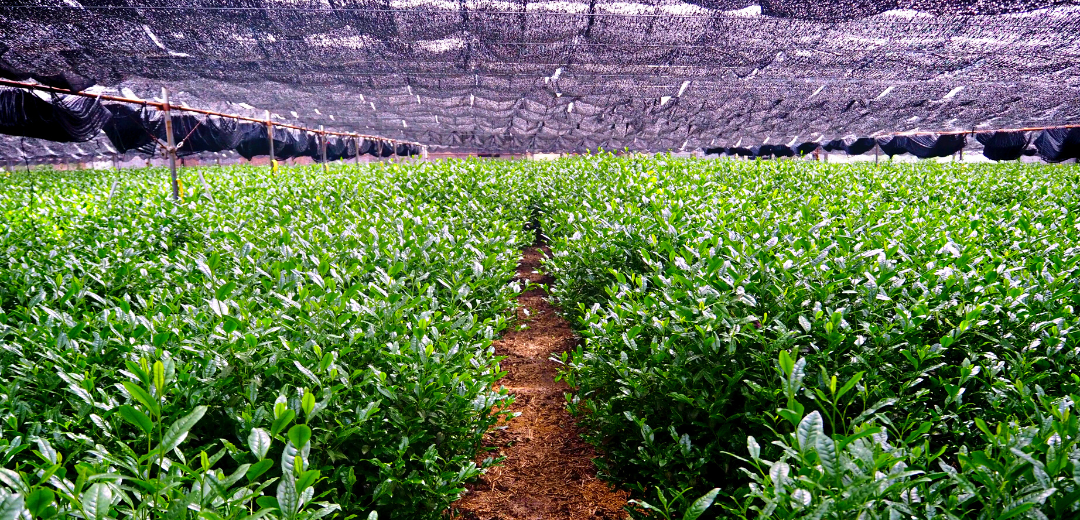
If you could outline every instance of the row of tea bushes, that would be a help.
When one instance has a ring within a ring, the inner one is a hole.
[[[577,391],[570,405],[587,427],[590,440],[607,453],[601,467],[647,502],[638,507],[641,518],[675,517],[711,487],[722,493],[710,514],[770,518],[1050,518],[1076,514],[1080,490],[1075,395],[1079,394],[1077,310],[1080,306],[1079,169],[1072,166],[984,165],[830,165],[818,163],[705,161],[601,156],[555,163],[542,170],[536,201],[555,256],[547,264],[557,281],[552,291],[583,337],[583,344],[565,358],[563,375]]]
[[[0,179],[0,487],[0,517],[69,518],[316,518],[326,515],[402,518],[436,518],[481,469],[473,462],[483,434],[501,415],[491,410],[509,396],[491,388],[500,375],[490,342],[504,328],[518,288],[509,283],[522,245],[531,239],[522,229],[530,213],[521,179],[485,171],[478,163],[459,162],[359,169],[292,168],[271,176],[262,168],[239,167],[181,171],[187,192],[180,204],[167,200],[167,171],[21,173]]]

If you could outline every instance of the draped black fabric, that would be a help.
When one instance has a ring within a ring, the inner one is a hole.
[[[907,152],[907,138],[903,136],[885,136],[883,137],[878,137],[876,141],[882,153],[887,154],[890,158],[896,155],[901,155]]]
[[[347,158],[347,153],[349,149],[349,145],[347,141],[340,136],[328,136],[327,141],[327,161],[335,161]]]
[[[406,157],[417,155],[420,155],[421,151],[419,146],[413,144],[407,143],[398,143],[396,147],[396,155]]]
[[[174,141],[177,146],[177,156],[184,156],[192,155],[204,152],[220,152],[236,148],[243,136],[240,130],[240,123],[234,119],[222,118],[214,116],[200,116],[182,113],[171,113]],[[162,141],[166,141],[165,128],[163,124],[158,127],[159,131],[158,136]]]
[[[365,139],[361,138],[359,141],[359,148],[357,151],[357,155],[374,155],[373,151],[375,146],[375,141],[369,139]]]
[[[814,142],[806,142],[798,145],[795,149],[796,155],[810,155],[821,146],[820,143]]]
[[[59,142],[85,142],[95,137],[109,120],[113,116],[98,100],[76,96],[50,95],[45,99],[25,90],[2,88],[0,92],[0,133],[10,135],[36,138]]]
[[[19,81],[33,80],[40,84],[76,92],[82,91],[94,85],[96,81],[81,76],[70,71],[65,71],[54,74],[31,73],[22,71],[0,59],[0,78],[4,78]],[[0,42],[0,56],[8,49]]]
[[[310,143],[310,138],[299,130],[273,126],[274,158],[281,160],[309,155]],[[238,130],[241,135],[236,150],[240,155],[248,159],[256,156],[269,155],[269,142],[266,126],[258,123],[238,123]]]
[[[392,156],[395,152],[395,146],[390,142],[382,140],[375,140],[372,147],[368,153],[376,157],[381,157],[383,158]]]
[[[138,107],[121,103],[107,103],[106,108],[111,114],[111,118],[103,129],[110,142],[117,152],[122,153],[134,151],[147,155],[152,155],[157,147],[156,137],[164,135],[163,120],[158,111],[144,106]]]
[[[712,147],[710,148],[706,148],[703,150],[705,155],[721,155],[726,153],[725,147]]]
[[[725,150],[728,155],[740,156],[745,157],[751,157],[755,155],[754,151],[749,148],[745,147],[730,147]]]
[[[996,132],[975,134],[976,140],[983,145],[983,155],[989,159],[996,161],[1005,161],[1016,160],[1023,156],[1031,141],[1031,133],[1022,132]]]
[[[875,138],[868,138],[844,139],[834,139],[822,145],[822,149],[827,152],[842,151],[850,155],[861,155],[873,149],[876,143]]]
[[[904,136],[903,145],[907,152],[921,159],[951,156],[963,148],[966,143],[966,134],[949,134],[941,135],[924,134],[920,135]]]
[[[793,157],[796,152],[786,145],[779,145],[765,144],[756,147],[752,147],[751,150],[756,157]]]
[[[1067,160],[1080,158],[1080,128],[1061,128],[1041,131],[1034,143],[1039,155],[1047,162],[1061,162]]]
[[[876,146],[876,141],[872,138],[858,138],[844,144],[843,149],[848,155],[859,155],[864,154],[872,150]]]

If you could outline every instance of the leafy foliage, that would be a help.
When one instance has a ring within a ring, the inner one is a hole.
[[[332,513],[365,516],[392,510],[394,518],[435,518],[482,469],[473,462],[484,432],[501,417],[491,411],[509,396],[491,388],[501,374],[490,342],[504,327],[518,286],[509,284],[530,212],[519,177],[491,175],[474,162],[404,167],[282,169],[277,177],[253,167],[203,169],[181,203],[170,202],[162,170],[17,174],[0,180],[0,385],[0,517],[169,518],[318,518]]]
[[[606,452],[601,468],[649,501],[638,508],[641,515],[674,517],[710,488],[721,488],[720,504],[737,517],[826,518],[938,516],[961,518],[1052,517],[1077,511],[1072,399],[1080,390],[1077,374],[1080,232],[1076,167],[1024,165],[831,165],[798,161],[760,162],[604,157],[554,163],[547,171],[536,200],[555,255],[547,265],[558,281],[552,291],[584,337],[584,344],[563,358],[565,379],[578,391],[569,404],[587,426],[590,440]]]

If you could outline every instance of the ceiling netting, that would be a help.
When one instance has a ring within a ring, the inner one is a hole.
[[[167,85],[178,104],[260,116],[266,108],[289,122],[419,141],[434,151],[559,152],[611,149],[692,151],[707,147],[822,140],[913,130],[961,130],[1051,125],[1080,121],[1080,4],[1045,0],[742,1],[738,0],[547,1],[443,0],[14,0],[0,8],[0,64],[8,77],[28,75],[80,87],[84,79],[115,91],[152,99]],[[79,145],[92,154],[100,139]],[[6,138],[6,147],[17,141],[27,154],[26,140]]]

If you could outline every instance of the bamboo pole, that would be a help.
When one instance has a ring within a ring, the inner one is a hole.
[[[323,125],[320,125],[319,129],[320,147],[320,155],[323,167],[324,173],[328,173],[327,154],[327,141]]]
[[[360,154],[360,137],[355,137],[353,138],[355,149],[354,163],[359,168],[360,160],[359,162]]]
[[[274,161],[276,160],[275,155],[273,135],[273,124],[271,120],[271,114],[269,110],[266,110],[266,118],[265,122],[268,136],[269,154],[270,159],[271,173],[273,173],[273,169]]]
[[[173,201],[179,201],[179,189],[176,166],[176,153],[169,99],[169,94],[167,88],[163,87],[162,92],[164,103],[162,108],[164,116],[166,137],[167,141],[167,148],[166,152],[169,159],[172,194]]]
[[[875,141],[874,150],[874,159],[875,165],[877,165],[879,161],[879,152],[880,148],[878,144]]]

